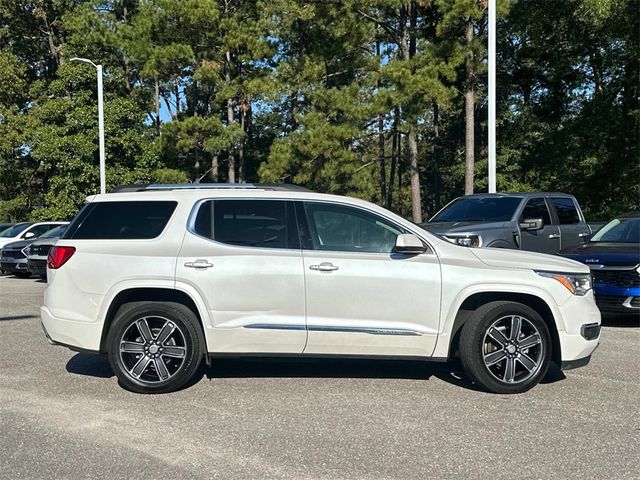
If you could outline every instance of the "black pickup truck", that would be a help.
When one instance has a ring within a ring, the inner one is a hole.
[[[493,247],[519,249],[554,254],[562,249],[586,242],[603,224],[587,224],[576,198],[565,193],[529,192],[520,193],[475,194],[454,199],[421,227],[460,245],[479,247]]]

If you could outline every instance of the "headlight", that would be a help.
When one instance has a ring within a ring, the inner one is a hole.
[[[592,283],[591,274],[586,273],[584,274],[567,274],[552,272],[536,271],[537,274],[546,277],[554,279],[560,283],[574,295],[583,296],[592,288]]]
[[[477,235],[466,235],[449,235],[445,236],[446,239],[455,244],[467,247],[479,247],[482,245],[482,241],[481,236]]]

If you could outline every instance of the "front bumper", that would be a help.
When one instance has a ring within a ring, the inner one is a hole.
[[[102,324],[98,322],[73,321],[53,316],[46,306],[42,306],[40,310],[42,327],[47,338],[51,343],[66,346],[72,350],[98,352],[100,347],[99,343],[102,333]]]
[[[564,323],[565,328],[558,331],[558,337],[561,353],[561,367],[568,369],[583,366],[587,364],[593,352],[598,347],[600,336],[601,314],[595,303],[592,291],[584,296],[572,296],[569,300],[559,307]]]
[[[11,273],[22,272],[29,272],[27,260],[26,258],[22,259],[16,259],[3,257],[0,261],[0,269]]]

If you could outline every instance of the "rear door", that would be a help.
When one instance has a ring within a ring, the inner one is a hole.
[[[306,340],[303,262],[292,202],[284,200],[234,198],[205,200],[198,204],[190,222],[176,265],[176,280],[189,284],[199,291],[206,303],[209,316],[213,321],[210,347],[211,352],[264,353],[302,353]]]
[[[433,251],[418,255],[404,255],[393,252],[397,234],[408,233],[406,229],[375,213],[352,205],[309,201],[297,204],[296,210],[301,227],[306,285],[306,300],[308,339],[304,354],[333,354],[431,356],[435,345],[440,309],[441,282],[439,261]]]
[[[559,226],[561,238],[561,249],[580,244],[585,243],[590,233],[589,227],[581,216],[574,199],[570,197],[551,197],[550,200],[554,208],[557,222]]]
[[[549,209],[544,197],[533,197],[527,201],[519,218],[519,224],[529,219],[542,219],[543,223],[543,228],[539,230],[527,231],[520,228],[521,242],[521,249],[531,251],[553,254],[557,253],[560,248],[560,235],[558,226],[552,223]]]

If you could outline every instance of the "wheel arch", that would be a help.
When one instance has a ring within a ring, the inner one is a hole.
[[[537,295],[529,293],[515,292],[486,291],[473,293],[466,297],[460,306],[455,317],[450,335],[450,339],[447,358],[457,357],[459,346],[460,334],[465,322],[469,320],[474,312],[481,306],[494,301],[510,301],[523,304],[535,310],[544,320],[549,330],[552,340],[552,361],[558,365],[561,364],[562,355],[557,322],[553,312],[547,301]]]
[[[204,313],[190,294],[184,291],[166,286],[146,287],[130,287],[124,288],[115,294],[110,301],[105,314],[100,342],[100,352],[105,353],[107,349],[106,346],[106,341],[109,329],[115,316],[121,307],[127,303],[142,302],[172,302],[184,305],[188,308],[195,314],[202,329],[202,333],[206,344],[205,324],[203,320]]]

